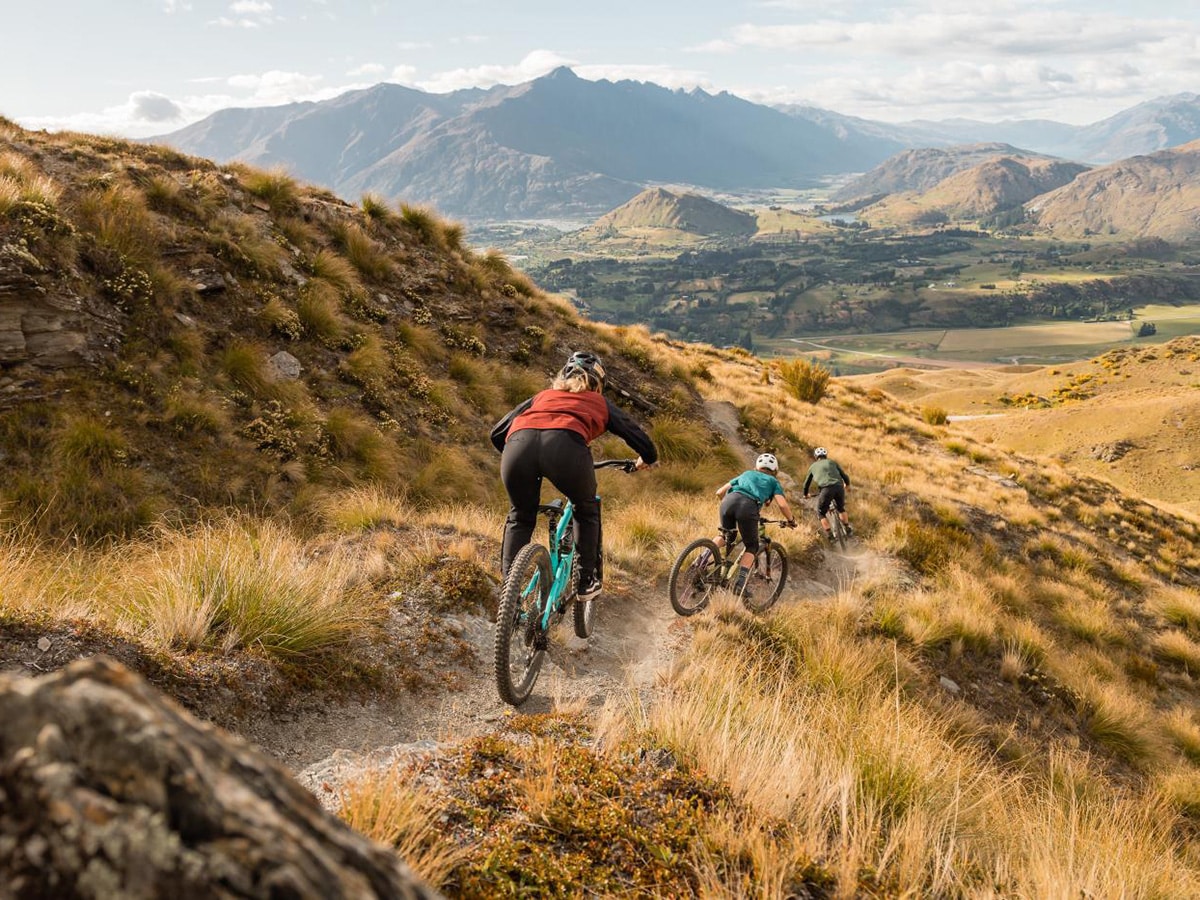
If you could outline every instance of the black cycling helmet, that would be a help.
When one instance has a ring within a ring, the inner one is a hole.
[[[571,354],[560,373],[565,377],[581,373],[587,377],[589,384],[594,390],[603,391],[605,379],[605,370],[598,356],[588,351],[579,351]]]

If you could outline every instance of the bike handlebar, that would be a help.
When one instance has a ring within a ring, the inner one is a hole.
[[[792,521],[780,519],[769,519],[764,517],[760,517],[760,521],[769,524],[776,524],[785,527],[796,527],[796,523]]]
[[[594,469],[611,468],[619,468],[628,473],[632,473],[636,468],[636,461],[629,459],[614,459],[594,462]]]

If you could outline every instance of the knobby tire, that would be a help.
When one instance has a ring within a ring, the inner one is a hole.
[[[496,683],[500,699],[514,706],[522,705],[531,694],[545,656],[547,636],[541,627],[541,618],[547,602],[551,585],[550,557],[546,549],[539,544],[528,544],[518,553],[511,566],[504,584],[496,618],[494,661]],[[522,596],[536,574],[538,581],[536,588]]]
[[[840,550],[844,553],[846,549],[846,536],[843,523],[841,521],[840,516],[835,505],[830,512],[830,524],[831,530],[837,540]]]
[[[755,558],[753,569],[748,583],[752,589],[750,593],[742,596],[743,601],[747,608],[755,612],[764,612],[772,607],[778,600],[784,588],[788,572],[788,559],[782,547],[773,543],[759,550]]]
[[[722,559],[720,549],[712,539],[700,538],[687,545],[674,562],[669,577],[669,595],[671,604],[676,613],[682,616],[690,616],[704,609],[708,605],[712,592],[718,584],[718,568]]]

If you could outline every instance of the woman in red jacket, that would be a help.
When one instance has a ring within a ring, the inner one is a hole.
[[[530,541],[536,522],[543,478],[547,478],[572,502],[578,527],[579,583],[578,597],[582,600],[594,599],[602,589],[596,573],[600,524],[595,475],[589,444],[608,430],[622,439],[639,455],[635,468],[642,469],[657,462],[657,450],[648,435],[630,417],[603,397],[605,371],[597,355],[587,352],[574,352],[549,387],[517,406],[493,427],[490,440],[501,454],[501,477],[511,502],[502,548],[502,575],[506,575],[515,556]]]

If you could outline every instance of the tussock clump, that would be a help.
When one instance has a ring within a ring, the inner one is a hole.
[[[801,358],[780,362],[778,366],[779,376],[790,395],[806,403],[817,404],[826,394],[831,373],[825,367]]]

